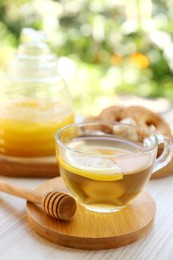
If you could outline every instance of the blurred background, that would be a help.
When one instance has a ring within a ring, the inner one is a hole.
[[[97,114],[100,109],[111,104],[115,104],[117,97],[124,95],[134,95],[140,97],[156,99],[162,97],[173,103],[173,0],[167,0],[73,0],[63,0],[59,1],[47,0],[0,0],[0,76],[3,78],[9,62],[18,47],[22,28],[29,27],[45,31],[48,37],[49,46],[56,53],[59,63],[59,70],[67,82],[77,110],[82,114]]]

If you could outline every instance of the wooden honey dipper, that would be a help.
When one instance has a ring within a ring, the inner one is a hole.
[[[34,203],[41,204],[42,207],[44,211],[45,212],[52,217],[59,220],[65,220],[65,221],[69,220],[73,217],[75,213],[77,208],[77,204],[74,198],[69,195],[62,192],[52,191],[45,194],[35,191],[24,188],[11,184],[5,182],[0,180],[0,191],[19,197],[27,200]]]

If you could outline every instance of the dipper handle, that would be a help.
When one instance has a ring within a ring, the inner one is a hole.
[[[11,184],[8,183],[0,180],[0,191],[25,199],[34,203],[42,204],[41,205],[42,207],[45,212],[52,217],[61,220],[69,220],[73,217],[75,213],[77,208],[77,204],[74,198],[67,194],[60,192],[54,191],[49,192],[45,194],[35,191],[31,190]]]

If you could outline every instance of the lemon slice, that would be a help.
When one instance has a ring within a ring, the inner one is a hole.
[[[119,180],[123,178],[123,174],[121,173],[121,169],[117,166],[113,160],[109,158],[100,157],[96,157],[80,156],[75,156],[71,154],[72,153],[68,151],[65,156],[68,163],[64,162],[59,156],[57,159],[59,163],[62,167],[68,171],[90,179],[105,181],[112,181]]]

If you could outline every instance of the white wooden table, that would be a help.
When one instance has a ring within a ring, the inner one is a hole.
[[[4,193],[0,193],[0,260],[4,260],[13,259],[20,260],[30,259],[35,260],[43,259],[47,260],[52,259],[66,259],[74,260],[72,259],[83,260],[96,259],[136,260],[169,260],[173,259],[173,175],[157,180],[151,180],[147,186],[147,189],[156,201],[157,207],[157,212],[154,225],[150,233],[141,239],[127,246],[116,249],[102,250],[98,251],[80,250],[63,247],[52,243],[42,238],[34,232],[27,221],[25,210],[25,201],[19,198],[14,197]],[[27,179],[2,177],[2,179],[15,184],[31,188],[34,188],[43,182],[48,180],[42,179]]]

